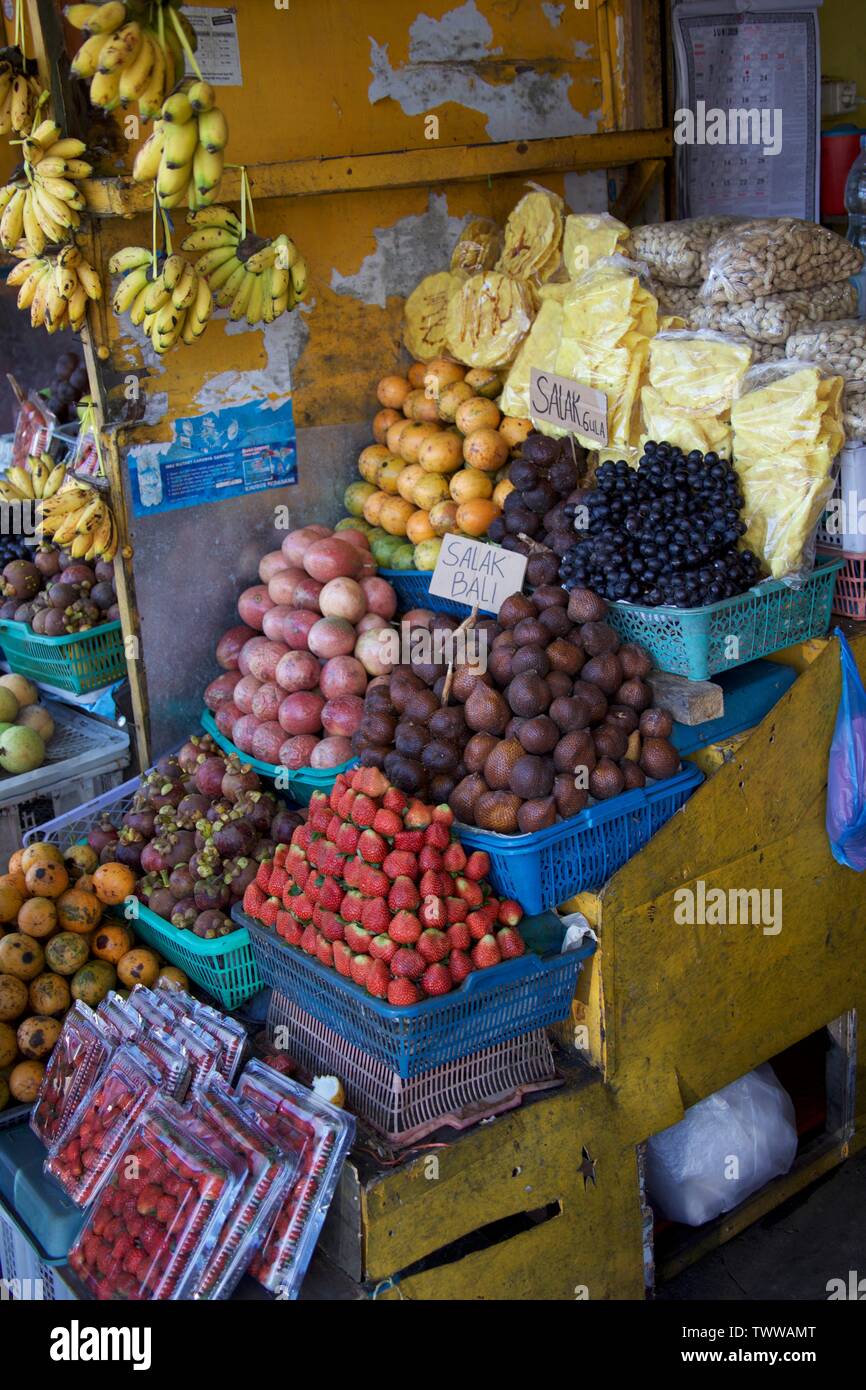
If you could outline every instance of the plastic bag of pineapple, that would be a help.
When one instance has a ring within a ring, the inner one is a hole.
[[[504,415],[525,418],[530,418],[530,390],[531,368],[553,373],[560,344],[563,313],[562,304],[568,284],[544,285],[539,292],[539,309],[529,333],[519,350],[507,376],[498,406]],[[554,433],[553,428],[546,425],[541,426],[545,432]]]
[[[481,273],[494,267],[502,249],[502,231],[492,219],[482,218],[471,218],[462,230],[451,254],[450,268],[452,272],[461,271],[470,274]]]
[[[813,567],[816,529],[834,488],[834,462],[845,440],[842,422],[842,377],[826,375],[818,366],[809,362],[790,361],[752,367],[743,381],[741,396],[732,405],[734,463],[744,495],[743,515],[748,528],[740,543],[762,558],[772,577],[797,587]]]
[[[688,452],[694,448],[703,453],[711,451],[730,459],[732,438],[730,415],[732,403],[752,362],[752,353],[749,346],[718,333],[681,331],[660,333],[650,342],[648,384],[640,391],[643,422],[642,445],[648,439],[668,441]]]
[[[616,255],[601,260],[568,286],[563,297],[561,338],[554,369],[560,375],[605,393],[608,404],[608,449],[615,451],[620,447],[636,448],[640,439],[640,389],[645,380],[650,340],[658,331],[658,308],[656,298],[645,288],[645,267]],[[591,449],[598,441],[576,435],[579,442]]]
[[[563,241],[563,263],[569,278],[574,279],[601,259],[625,252],[630,228],[608,213],[595,213],[571,214],[566,217]]]

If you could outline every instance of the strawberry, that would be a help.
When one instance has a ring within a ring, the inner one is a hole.
[[[387,932],[391,917],[391,910],[385,898],[362,898],[363,905],[361,923],[368,931],[376,933]]]
[[[465,922],[467,909],[466,904],[462,898],[458,897],[449,896],[445,898],[446,907],[446,911],[449,924],[457,922]]]
[[[291,920],[283,935],[288,945],[295,946],[300,945],[304,930],[301,925]]]
[[[280,844],[276,846],[274,857],[274,862],[277,867],[281,868],[285,867],[288,851],[288,846],[284,844]]]
[[[372,962],[370,956],[365,954],[357,954],[352,957],[350,964],[350,972],[352,980],[356,983],[363,986],[366,982],[367,973]]]
[[[432,928],[426,928],[419,936],[417,948],[419,953],[427,962],[432,963],[442,961],[447,956],[450,949],[449,937],[442,931]]]
[[[466,951],[471,947],[473,939],[466,921],[459,921],[448,926],[446,934],[452,950]]]
[[[354,824],[362,829],[372,827],[377,809],[376,802],[364,794],[359,794],[352,805],[351,818]]]
[[[466,918],[467,925],[474,940],[478,941],[485,935],[492,931],[496,924],[496,909],[491,910],[485,906],[469,913]]]
[[[478,882],[459,875],[454,881],[454,885],[459,896],[472,908],[480,907],[483,901],[483,894]]]
[[[404,876],[398,876],[393,882],[388,892],[387,905],[391,912],[396,912],[406,909],[411,910],[417,907],[420,902],[420,895],[417,887],[410,877]]]
[[[274,896],[281,897],[286,888],[290,885],[289,875],[284,868],[279,868],[275,866],[272,870],[269,881],[268,888],[268,892],[270,896]]]
[[[420,801],[416,799],[410,802],[404,814],[404,823],[407,829],[419,829],[424,830],[430,824],[432,817],[432,809]]]
[[[505,926],[496,933],[496,939],[503,961],[521,956],[525,953],[525,945],[521,936],[513,927]]]
[[[315,805],[311,800],[308,818],[308,823],[314,832],[325,834],[331,818],[331,809],[323,795],[322,796],[322,803]]]
[[[451,991],[453,984],[451,974],[447,965],[441,962],[429,964],[421,978],[421,984],[428,995],[433,996],[442,995]]]
[[[401,829],[395,837],[395,849],[402,852],[418,853],[424,848],[424,833],[421,829],[411,830],[405,830]]]
[[[346,859],[344,855],[340,854],[335,845],[328,841],[323,841],[319,859],[319,867],[324,874],[334,878],[340,879],[343,875]]]
[[[138,1213],[143,1216],[155,1214],[157,1210],[157,1205],[163,1196],[162,1189],[154,1184],[145,1184],[138,1196],[136,1207]]]
[[[351,951],[355,954],[369,953],[372,933],[355,923],[350,923],[345,926],[344,938]]]
[[[443,855],[444,868],[453,874],[458,874],[464,869],[467,859],[465,851],[460,843],[455,840],[450,842]]]
[[[339,910],[340,915],[346,923],[352,922],[363,923],[363,912],[366,900],[355,888],[344,894]]]
[[[336,940],[333,944],[333,958],[336,971],[341,975],[345,977],[350,977],[351,973],[350,968],[352,957],[352,951],[344,940]]]
[[[375,997],[383,999],[387,998],[389,975],[388,965],[382,960],[372,959],[367,971],[365,982],[367,990]]]
[[[373,938],[370,944],[370,956],[390,963],[399,946],[398,941],[394,940],[387,934],[379,934]]]
[[[304,858],[296,862],[289,863],[287,867],[287,871],[290,875],[291,880],[299,887],[303,889],[306,885],[312,871],[309,862]]]
[[[313,904],[306,893],[302,892],[292,897],[290,910],[297,922],[306,923],[312,920],[313,916]]]
[[[419,891],[423,897],[431,895],[445,897],[453,890],[453,883],[449,875],[443,871],[427,870],[420,876]]]
[[[373,865],[381,865],[388,856],[388,845],[381,835],[372,829],[366,829],[360,834],[357,852],[366,863]]]
[[[402,831],[402,819],[396,812],[382,807],[376,813],[373,823],[374,831],[391,840]]]
[[[448,827],[440,821],[433,820],[424,833],[425,843],[441,851],[445,851],[449,846],[451,838]]]
[[[331,943],[344,939],[345,931],[344,924],[336,914],[327,910],[319,909],[319,917],[318,922],[314,915],[314,921],[324,937]]]
[[[433,808],[432,813],[433,821],[442,823],[449,827],[454,824],[455,815],[451,807],[446,803],[441,803]]]
[[[397,1006],[408,1006],[418,1002],[421,996],[416,986],[409,980],[405,978],[398,978],[389,980],[387,988],[387,997],[389,1004]],[[450,990],[450,977],[448,986]]]
[[[490,862],[489,855],[485,852],[476,850],[471,853],[467,861],[464,871],[466,877],[478,883],[490,873]]]
[[[348,855],[355,855],[361,831],[349,822],[341,821],[333,838],[337,848],[342,853]]]
[[[317,946],[317,956],[320,962],[325,965],[333,968],[334,962],[333,946],[330,941],[320,936]]]
[[[459,985],[474,969],[472,961],[463,949],[452,949],[448,961],[448,968],[455,986]]]
[[[447,908],[444,900],[436,895],[426,895],[423,900],[419,909],[418,915],[424,927],[442,929],[447,925]]]
[[[258,920],[268,927],[274,927],[276,922],[277,915],[281,908],[281,901],[277,898],[267,898],[258,912]]]
[[[254,918],[258,918],[258,913],[265,900],[265,894],[254,880],[245,890],[242,902],[243,911]]]
[[[406,876],[413,880],[417,880],[418,874],[418,862],[415,854],[407,851],[395,851],[388,854],[383,863],[382,867],[387,876],[393,880],[399,877]]]
[[[266,859],[261,862],[257,871],[255,881],[258,886],[263,892],[267,893],[272,869],[272,860]]]
[[[313,829],[307,820],[293,832],[292,843],[296,845],[305,852],[309,849],[313,839]]]
[[[351,821],[351,809],[358,794],[353,789],[348,789],[339,798],[336,808],[338,814],[347,822]]]
[[[425,845],[421,850],[418,857],[419,867],[422,871],[442,871],[445,867],[442,853],[437,849],[429,845]]]
[[[393,787],[389,786],[383,796],[383,807],[388,810],[394,811],[400,814],[403,812],[408,804],[408,799],[404,793]]]
[[[318,902],[321,907],[330,911],[337,911],[342,901],[343,891],[337,880],[331,877],[324,877],[318,884]]]
[[[387,934],[392,940],[401,944],[412,944],[418,940],[421,934],[421,924],[415,915],[407,911],[398,911],[390,923]]]
[[[162,1196],[157,1204],[156,1211],[156,1218],[166,1226],[171,1224],[178,1212],[178,1203],[173,1197],[167,1196]]]
[[[361,859],[357,858],[349,858],[346,863],[343,878],[345,885],[350,888],[358,888],[362,869],[366,867]]]
[[[330,818],[326,833],[329,840],[334,841],[341,825],[342,821],[335,812]]]
[[[358,878],[358,887],[365,897],[385,897],[389,891],[389,881],[386,875],[379,869],[371,865],[362,863]]]
[[[414,979],[420,978],[426,968],[426,963],[421,955],[413,948],[402,946],[395,954],[391,962],[391,974],[395,977],[406,977]]]
[[[499,963],[503,957],[496,939],[493,935],[488,934],[477,941],[471,953],[471,957],[474,965],[479,969],[486,968]]]
[[[389,786],[388,780],[379,769],[370,767],[362,767],[354,770],[352,778],[352,786],[357,790],[370,797],[381,797],[387,790]]]
[[[275,925],[276,934],[284,939],[290,924],[294,925],[293,919],[287,910],[277,911]]]
[[[317,951],[317,932],[311,921],[305,929],[301,937],[300,946],[307,954],[316,955]]]
[[[517,926],[522,919],[523,915],[523,911],[519,903],[514,900],[504,900],[499,903],[498,910],[498,921],[504,926],[509,926],[513,927]]]

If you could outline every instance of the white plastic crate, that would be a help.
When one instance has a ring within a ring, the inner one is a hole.
[[[101,797],[120,785],[125,760],[111,771],[100,771],[86,776],[72,777],[52,787],[47,787],[0,810],[0,862],[4,872],[12,854],[30,839],[39,837],[37,833],[40,827],[96,798]],[[79,837],[70,833],[68,843]]]
[[[110,722],[72,707],[49,700],[44,703],[55,724],[55,732],[47,747],[45,764],[31,772],[15,776],[0,775],[0,809],[30,797],[45,788],[56,789],[59,784],[69,779],[111,771],[125,767],[129,761],[129,735]]]
[[[0,1299],[20,1301],[76,1301],[76,1295],[62,1277],[59,1266],[46,1260],[6,1207],[0,1203]]]
[[[843,447],[840,456],[840,466],[833,494],[818,529],[816,540],[818,547],[848,554],[866,554],[866,443],[852,443]],[[845,524],[840,526],[839,516]]]
[[[278,991],[272,992],[267,1022],[268,1039],[311,1074],[337,1075],[344,1086],[347,1105],[358,1117],[397,1148],[414,1142],[444,1126],[461,1129],[519,1105],[525,1094],[560,1085],[547,1032],[539,1029],[407,1079],[384,1063],[349,1042]]]

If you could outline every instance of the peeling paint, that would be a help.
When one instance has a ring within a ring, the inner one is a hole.
[[[351,296],[368,305],[384,308],[389,296],[407,297],[423,275],[439,269],[448,264],[452,249],[465,220],[448,214],[447,195],[431,193],[425,213],[408,215],[389,226],[374,228],[376,249],[365,257],[358,271],[351,275],[343,275],[334,268],[331,277],[331,288],[336,294]]]
[[[558,28],[561,23],[563,13],[565,9],[565,4],[542,3],[541,8],[552,28]]]
[[[231,369],[206,378],[196,395],[195,402],[201,413],[228,406],[244,404],[258,398],[264,406],[280,404],[292,391],[292,372],[309,340],[309,328],[305,317],[314,307],[314,300],[301,309],[281,315],[277,320],[256,330],[261,332],[266,359],[265,367],[240,374]],[[250,331],[249,324],[224,319],[227,337]],[[214,316],[217,321],[223,318],[221,313]]]
[[[589,59],[593,51],[593,45],[583,40],[576,40],[572,42],[575,55],[578,59]]]
[[[497,57],[503,50],[491,48],[493,33],[488,20],[476,9],[475,0],[471,0],[437,20],[422,14],[410,26],[409,62],[396,68],[391,65],[388,45],[370,37],[370,69],[372,77],[367,96],[371,104],[393,98],[408,117],[426,113],[450,101],[480,113],[487,119],[487,135],[494,141],[523,140],[592,133],[598,128],[601,112],[593,112],[586,116],[575,110],[569,99],[573,76],[523,67],[507,82],[486,82],[477,67],[479,61]]]

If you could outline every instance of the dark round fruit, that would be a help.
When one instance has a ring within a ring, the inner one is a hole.
[[[568,605],[568,615],[575,624],[583,624],[600,621],[605,617],[607,610],[607,604],[601,597],[590,589],[574,588],[570,593]]]
[[[560,740],[561,732],[556,723],[547,715],[540,715],[522,721],[517,732],[517,737],[523,749],[529,754],[542,755],[552,752]]]
[[[474,809],[477,802],[488,790],[487,785],[480,773],[472,773],[460,781],[454,788],[449,797],[448,802],[458,821],[471,825],[475,823]]]
[[[622,683],[622,669],[617,656],[609,651],[599,656],[592,657],[582,668],[581,675],[583,680],[597,686],[609,697],[614,695],[619,689]],[[618,698],[616,703],[628,703]]]
[[[511,770],[509,785],[512,792],[524,800],[532,800],[547,796],[553,787],[554,771],[551,760],[530,754],[523,754],[515,763]]]
[[[500,627],[507,629],[513,628],[524,619],[537,617],[537,610],[532,600],[521,594],[514,594],[504,600],[499,610],[498,619]]]
[[[574,776],[566,774],[558,774],[554,782],[554,797],[559,815],[565,819],[577,814],[587,806],[589,798],[588,790],[584,787],[576,786]]]
[[[665,711],[658,709],[646,709],[640,714],[639,727],[642,736],[664,739],[669,738],[673,728],[673,722],[671,716]]]
[[[397,752],[392,752],[384,759],[384,771],[389,780],[397,789],[409,793],[418,794],[426,784],[426,774],[422,764],[418,761],[404,756]]]
[[[504,695],[513,714],[528,718],[546,712],[550,703],[550,691],[544,679],[533,672],[524,672],[514,677]]]
[[[548,828],[557,822],[557,807],[554,796],[544,798],[525,801],[518,811],[518,828],[521,834],[527,834]]]
[[[517,648],[511,659],[511,670],[513,677],[527,671],[532,671],[544,678],[549,672],[551,663],[546,651],[541,645],[528,644]]]
[[[526,582],[536,593],[539,586],[546,586],[554,584],[558,576],[559,570],[559,556],[545,551],[534,551],[529,558],[526,573]]]
[[[396,729],[393,742],[397,753],[409,759],[418,759],[430,738],[429,728],[424,724],[414,721],[403,719]]]
[[[594,741],[588,730],[575,730],[564,735],[556,745],[553,755],[554,768],[557,773],[569,773],[573,778],[578,768],[586,769],[587,777],[597,763]]]
[[[624,788],[624,776],[617,764],[608,758],[602,758],[590,774],[589,785],[590,794],[597,800],[606,800],[618,795]]]
[[[480,828],[502,834],[515,834],[518,830],[518,818],[521,802],[520,797],[505,791],[489,791],[482,794],[476,802],[474,810],[475,822]]]
[[[492,750],[484,764],[483,775],[490,790],[505,790],[509,788],[511,773],[514,766],[524,755],[524,750],[517,738],[500,740]]]
[[[544,609],[540,616],[539,622],[546,629],[548,636],[552,639],[565,637],[571,630],[572,626],[564,607],[551,606]]]
[[[480,732],[474,734],[466,744],[463,750],[463,761],[470,773],[480,773],[490,752],[498,744],[498,739],[492,734]]]
[[[546,650],[552,669],[562,671],[573,678],[584,668],[586,658],[582,648],[564,637],[556,637],[547,646]],[[555,613],[563,610],[546,610]]]
[[[551,703],[549,711],[551,718],[563,733],[586,728],[591,721],[591,707],[579,694],[566,697],[559,697]]]

